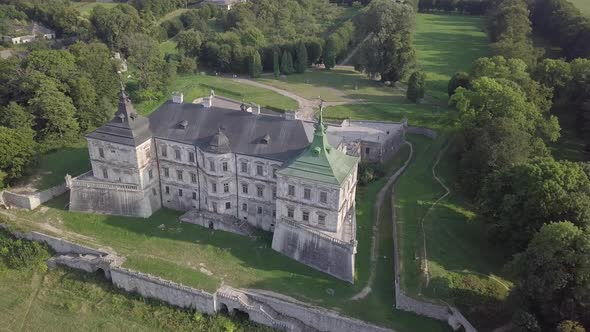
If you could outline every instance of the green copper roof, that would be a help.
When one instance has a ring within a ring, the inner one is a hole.
[[[313,140],[310,146],[284,168],[278,171],[279,175],[291,176],[327,183],[340,185],[353,170],[358,162],[358,158],[346,154],[332,147],[328,142],[326,135],[326,129],[323,122],[323,110],[321,109],[318,123],[315,130]]]

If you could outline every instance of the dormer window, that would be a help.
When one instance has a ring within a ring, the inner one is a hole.
[[[262,141],[261,139],[262,144],[270,144],[270,142],[271,138],[269,134],[266,134],[262,139]]]
[[[184,120],[179,123],[179,127],[183,129],[186,129],[188,125],[188,121],[186,120]]]

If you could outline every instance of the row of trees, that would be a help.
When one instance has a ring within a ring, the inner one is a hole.
[[[465,14],[476,15],[484,15],[487,11],[490,6],[490,1],[480,0],[466,0],[468,1],[460,0],[420,0],[418,3],[418,9],[422,12],[434,11],[457,12]]]

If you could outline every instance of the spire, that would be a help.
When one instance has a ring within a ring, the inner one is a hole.
[[[116,115],[122,122],[131,122],[135,120],[137,116],[137,114],[132,104],[130,99],[126,93],[123,84],[122,87],[119,98],[118,109]]]

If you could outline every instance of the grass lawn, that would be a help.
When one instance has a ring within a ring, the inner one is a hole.
[[[136,109],[143,115],[148,115],[164,102],[169,99],[171,91],[180,91],[184,93],[185,102],[191,102],[195,99],[201,97],[208,96],[211,89],[215,90],[215,94],[241,101],[248,102],[254,102],[261,105],[264,108],[271,108],[277,110],[283,110],[297,109],[298,105],[296,101],[269,90],[235,82],[230,78],[225,78],[217,76],[205,75],[178,75],[168,87],[169,94],[167,94],[158,100],[140,103],[135,105]]]
[[[574,161],[586,162],[590,160],[589,155],[585,150],[585,142],[576,131],[577,123],[576,124],[577,118],[572,109],[565,108],[563,109],[557,109],[554,114],[558,117],[561,130],[561,135],[557,142],[549,144],[553,154],[556,159]]]
[[[488,39],[485,30],[486,18],[473,16],[441,14],[428,14],[418,13],[416,29],[414,37],[414,44],[417,54],[418,67],[427,73],[427,94],[442,100],[448,100],[447,87],[450,78],[456,71],[468,71],[473,60],[488,55]]]
[[[254,325],[253,322],[233,320],[221,315],[205,316],[171,307],[155,301],[143,299],[136,295],[125,293],[114,288],[111,283],[96,275],[60,268],[43,273],[26,270],[22,271],[0,267],[0,313],[1,331],[155,331],[229,331],[232,327],[241,331],[272,331],[268,328]]]
[[[176,40],[173,38],[171,38],[162,43],[161,42],[159,47],[162,55],[164,56],[167,54],[174,54],[172,55],[178,54],[178,49],[176,48],[177,44]]]
[[[354,285],[338,280],[281,255],[271,249],[271,234],[262,232],[256,240],[225,232],[209,230],[195,225],[178,223],[177,218],[181,213],[162,209],[149,219],[130,218],[74,213],[64,210],[68,202],[67,194],[47,203],[48,209],[38,209],[34,211],[20,211],[19,227],[38,229],[93,246],[111,248],[128,258],[124,266],[160,276],[212,291],[222,283],[236,287],[272,290],[314,304],[342,311],[348,315],[391,327],[399,331],[447,331],[446,324],[399,311],[392,311],[393,299],[393,277],[390,266],[380,266],[381,272],[378,288],[363,301],[349,301],[350,297],[359,292],[365,285],[368,275],[373,217],[373,204],[375,196],[386,180],[382,179],[358,190],[357,201],[357,218],[359,243],[357,257],[357,280]],[[387,165],[390,174],[400,167],[408,153],[405,149]],[[392,264],[390,254],[388,264]]]
[[[94,8],[100,6],[109,9],[121,4],[122,3],[112,3],[90,2],[77,2],[71,1],[71,5],[79,11],[84,16],[90,16],[91,13]]]
[[[29,171],[30,175],[22,179],[21,183],[30,185],[39,190],[44,190],[64,182],[65,175],[68,174],[75,176],[82,174],[90,169],[90,165],[88,152],[85,140],[81,139],[80,141],[72,144],[67,147],[58,150],[41,156]]]
[[[584,14],[587,16],[590,16],[590,1],[586,0],[568,0],[572,3]]]

